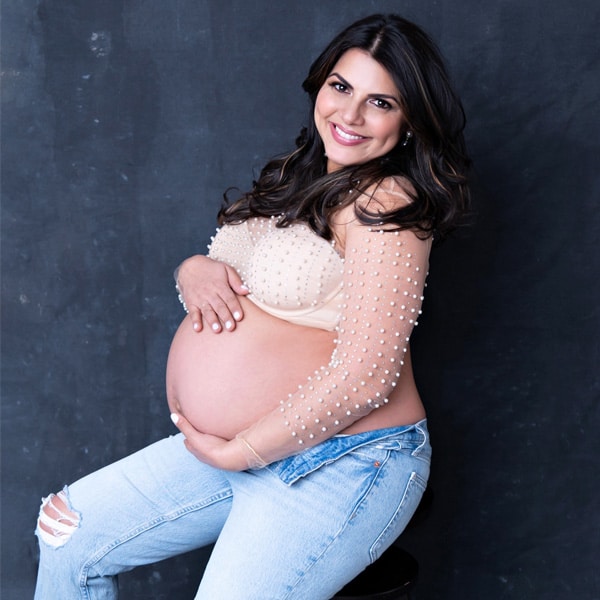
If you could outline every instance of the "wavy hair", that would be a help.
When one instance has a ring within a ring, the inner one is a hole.
[[[455,227],[469,205],[467,175],[470,163],[466,150],[463,133],[466,122],[463,107],[451,84],[439,50],[426,33],[413,23],[396,15],[372,15],[356,22],[339,33],[312,64],[303,86],[309,97],[311,110],[307,126],[302,129],[293,151],[269,161],[263,168],[251,189],[230,205],[227,191],[218,217],[220,224],[239,222],[254,216],[277,216],[281,227],[300,221],[307,222],[315,232],[326,239],[332,239],[330,220],[335,212],[353,202],[356,195],[347,192],[374,190],[386,177],[401,177],[410,182],[412,202],[396,210],[372,212],[354,205],[358,219],[365,224],[383,224],[388,228],[414,230],[421,235],[442,238]],[[365,51],[388,71],[400,93],[400,101],[404,119],[398,144],[385,155],[362,164],[348,166],[327,174],[324,147],[315,125],[313,114],[318,93],[343,53],[354,48]],[[412,136],[407,143],[406,131],[412,131]]]

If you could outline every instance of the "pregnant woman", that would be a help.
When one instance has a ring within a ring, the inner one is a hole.
[[[41,551],[36,600],[118,597],[118,573],[210,544],[215,544],[197,593],[196,600],[327,600],[375,559],[399,536],[418,504],[429,476],[430,449],[425,413],[412,373],[409,339],[420,314],[432,240],[449,232],[468,205],[467,158],[463,139],[464,115],[435,46],[419,27],[397,16],[373,15],[341,31],[314,62],[303,85],[311,101],[311,114],[292,152],[269,161],[249,192],[222,207],[208,255],[191,257],[180,266],[176,276],[181,300],[187,313],[173,339],[167,367],[167,396],[172,419],[181,431],[44,498],[37,527]]]

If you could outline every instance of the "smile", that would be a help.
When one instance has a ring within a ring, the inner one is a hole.
[[[355,144],[367,139],[366,137],[355,134],[350,133],[341,129],[338,125],[331,123],[331,129],[334,139],[343,143],[348,143]]]
[[[336,131],[339,135],[345,139],[351,140],[355,140],[364,139],[362,136],[350,134],[342,130],[336,125],[334,125]]]

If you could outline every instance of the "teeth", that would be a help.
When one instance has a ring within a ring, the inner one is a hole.
[[[358,136],[349,134],[343,131],[337,126],[335,126],[336,131],[340,136],[341,137],[348,140],[358,140],[362,139],[362,136]]]

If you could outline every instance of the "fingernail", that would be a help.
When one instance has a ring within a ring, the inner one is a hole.
[[[215,331],[219,331],[220,327],[218,323],[215,323],[212,325],[212,329]]]
[[[193,325],[193,329],[196,331],[197,331],[201,328],[200,327],[199,323],[194,323]]]
[[[233,323],[231,321],[227,321],[225,324],[226,329],[231,329],[233,327]]]
[[[177,425],[179,421],[179,416],[176,414],[175,413],[171,413],[170,416],[171,419],[174,424]]]
[[[248,291],[249,289],[247,285],[242,284],[241,287],[244,290]]]
[[[234,318],[236,321],[240,320],[241,316],[240,312],[237,311],[233,313]]]

